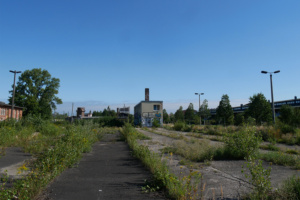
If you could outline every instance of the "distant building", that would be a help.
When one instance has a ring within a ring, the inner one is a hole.
[[[1,121],[11,118],[11,110],[12,106],[8,104],[3,103],[5,102],[0,102],[0,121]],[[15,106],[14,107],[13,114],[13,118],[17,120],[21,119],[22,117],[23,111],[23,107]]]
[[[149,101],[149,88],[146,88],[145,91],[145,101],[142,101],[135,106],[134,109],[134,124],[136,125],[140,125],[143,127],[152,127],[153,121],[156,120],[162,125],[163,123],[163,101]]]
[[[117,108],[117,115],[119,119],[128,119],[130,112],[130,107],[125,107],[125,104],[123,108]]]
[[[89,113],[85,113],[85,107],[78,107],[76,113],[77,111],[77,118],[88,118],[92,117],[92,115],[91,110]]]

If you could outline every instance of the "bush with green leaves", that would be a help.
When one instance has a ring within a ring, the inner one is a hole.
[[[174,125],[173,129],[174,127],[174,130],[178,131],[182,131],[184,128],[186,124],[185,123],[181,121],[177,121]]]
[[[293,176],[285,181],[282,185],[282,186],[279,190],[275,192],[274,199],[289,200],[300,200],[300,177]]]
[[[271,166],[267,169],[264,168],[261,160],[257,160],[255,157],[250,155],[247,160],[247,167],[250,171],[250,175],[246,174],[245,173],[246,178],[248,178],[250,182],[255,188],[252,194],[250,194],[250,199],[267,199],[269,194],[272,190],[271,183],[270,175],[271,171]],[[244,172],[244,170],[241,171]]]
[[[153,120],[152,127],[157,128],[161,126],[159,119],[154,118],[156,119]]]
[[[261,137],[258,135],[253,127],[245,127],[245,128],[240,130],[240,131],[225,134],[224,140],[225,144],[226,151],[230,153],[233,157],[243,159],[247,159],[250,155],[254,155],[258,152],[259,146],[262,141]]]
[[[240,113],[236,115],[234,119],[234,124],[237,126],[244,126],[245,125],[245,121],[244,114],[242,113]]]
[[[278,126],[282,134],[286,134],[288,133],[295,134],[296,132],[296,128],[293,126],[288,124],[282,123],[281,124],[279,121]]]
[[[101,127],[106,127],[104,126],[111,127],[122,127],[124,124],[124,122],[115,117],[109,116],[105,116],[107,117],[99,117],[101,118],[94,119],[94,123],[100,124],[98,125]]]

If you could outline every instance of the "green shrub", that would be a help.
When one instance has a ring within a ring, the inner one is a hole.
[[[60,130],[57,126],[57,125],[52,124],[54,123],[46,122],[48,123],[44,123],[44,124],[40,129],[40,131],[42,135],[53,136],[58,136],[60,134]]]
[[[161,122],[157,119],[154,119],[152,125],[152,127],[157,128],[161,126],[160,123]]]
[[[255,188],[252,194],[250,194],[250,199],[267,199],[270,192],[272,190],[271,183],[270,175],[271,171],[271,167],[267,168],[269,169],[264,169],[262,165],[262,161],[258,160],[251,156],[249,156],[247,162],[247,167],[250,171],[250,175],[245,174],[246,178],[248,178],[250,182]],[[244,172],[242,169],[242,173]]]
[[[285,181],[281,189],[278,191],[276,196],[279,196],[280,199],[295,200],[300,200],[300,178],[295,176],[292,177]]]
[[[107,116],[109,117],[101,117],[93,120],[95,124],[96,123],[99,124],[100,127],[106,127],[104,126],[111,127],[122,127],[124,124],[124,122],[115,117]],[[82,120],[80,121],[84,121],[86,120]]]
[[[181,129],[185,132],[191,132],[193,129],[193,125],[185,125],[183,129]]]
[[[258,151],[259,146],[262,140],[260,136],[256,134],[256,132],[254,128],[246,127],[244,129],[240,130],[240,131],[225,135],[224,140],[225,144],[226,152],[230,152],[234,157],[239,158],[243,158],[247,159],[250,155],[255,155]]]
[[[0,145],[9,146],[7,145],[23,147],[26,152],[34,153],[36,158],[31,164],[30,162],[31,173],[23,179],[14,181],[13,186],[5,189],[1,183],[0,185],[0,199],[22,199],[26,200],[33,199],[35,195],[39,193],[47,184],[68,167],[73,166],[80,158],[83,152],[89,152],[93,143],[98,140],[101,131],[97,131],[92,124],[83,126],[69,125],[65,127],[58,127],[52,124],[48,121],[40,121],[33,118],[24,122],[23,129],[19,130],[14,127],[4,127],[0,128],[0,143],[4,142]],[[35,127],[40,129],[42,133],[32,134],[36,131]],[[57,131],[61,133],[60,137],[56,137]],[[52,130],[49,131],[45,130],[48,128]]]
[[[245,122],[248,126],[252,126],[256,125],[256,119],[252,117],[248,117]]]
[[[184,129],[185,125],[185,123],[180,121],[178,121],[174,124],[174,128],[173,126],[174,130],[178,131],[182,131]]]
[[[129,125],[125,125],[122,131],[121,131],[126,138],[129,145],[133,152],[133,155],[142,161],[146,167],[150,170],[153,175],[153,179],[154,184],[151,184],[151,187],[159,190],[166,189],[168,193],[168,196],[172,199],[196,199],[196,195],[200,180],[201,180],[201,174],[191,171],[188,176],[184,176],[183,178],[185,181],[181,180],[171,173],[167,167],[166,162],[162,162],[161,155],[151,152],[146,146],[140,145],[136,142],[137,136],[136,131]],[[146,186],[144,189],[151,188]]]
[[[223,131],[221,131],[225,128],[223,126],[217,125],[209,125],[205,126],[205,134],[212,135],[223,135]]]
[[[268,144],[266,145],[261,145],[260,148],[261,149],[273,151],[279,151],[280,149],[280,148],[272,144]]]
[[[239,113],[239,115],[238,113],[234,119],[235,123],[233,123],[237,126],[244,126],[245,125],[245,121],[244,114],[243,113]]]
[[[167,147],[164,151],[170,152],[183,156],[183,157],[192,161],[196,161],[201,162],[206,160],[210,160],[213,158],[214,154],[215,148],[209,145],[209,141],[205,140],[198,140],[187,142],[180,140],[175,142],[174,142],[171,148]]]
[[[290,133],[294,134],[296,132],[296,128],[287,124],[281,124],[280,127],[281,132],[284,134]]]
[[[270,162],[280,165],[291,166],[295,168],[296,169],[300,169],[300,161],[297,155],[286,154],[282,152],[267,152],[269,153],[259,154],[259,158],[264,160]]]

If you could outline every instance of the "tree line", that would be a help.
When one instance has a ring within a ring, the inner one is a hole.
[[[255,94],[249,98],[248,108],[245,112],[234,115],[232,107],[230,103],[229,96],[226,94],[222,95],[221,99],[217,108],[216,109],[216,115],[211,115],[210,109],[208,109],[208,102],[205,98],[199,110],[195,111],[192,103],[191,102],[185,111],[181,105],[174,114],[172,113],[168,114],[164,108],[163,115],[164,123],[174,123],[179,121],[184,122],[188,124],[200,124],[200,115],[201,117],[201,124],[209,123],[211,124],[234,125],[242,125],[246,124],[257,125],[269,125],[273,123],[272,116],[272,109],[270,104],[262,93],[257,93],[259,94]],[[288,105],[283,105],[280,110],[280,114],[277,121],[286,125],[296,127],[300,126],[300,108],[294,108]]]
[[[173,123],[180,121],[190,124],[199,124],[201,118],[201,124],[205,124],[209,121],[210,124],[237,125],[250,124],[262,125],[263,124],[272,124],[272,109],[270,104],[261,92],[250,97],[249,100],[248,108],[245,112],[234,115],[228,94],[223,94],[216,110],[216,115],[212,116],[208,107],[208,101],[205,99],[201,105],[199,111],[195,110],[193,105],[191,102],[185,111],[181,105],[174,114],[172,113],[168,114],[164,108],[163,113],[164,123]],[[52,111],[56,109],[56,105],[62,104],[62,100],[57,96],[60,85],[60,80],[51,76],[49,72],[40,68],[35,68],[33,69],[24,71],[20,76],[16,84],[15,93],[15,105],[19,106],[24,108],[23,116],[31,115],[35,116],[39,116],[44,119],[52,119]],[[300,127],[300,108],[294,108],[288,105],[283,105],[280,110],[280,116],[275,120],[277,120],[287,126],[294,127]],[[107,108],[102,111],[94,111],[92,116],[116,117],[117,113],[108,106]],[[10,96],[8,100],[11,105],[12,103],[12,97]],[[13,90],[9,91],[12,95]],[[133,118],[131,114],[129,118]]]

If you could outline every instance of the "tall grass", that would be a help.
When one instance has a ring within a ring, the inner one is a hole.
[[[137,142],[138,138],[141,138],[140,133],[136,131],[133,127],[128,124],[126,124],[122,130],[121,134],[122,133],[126,139],[130,147],[133,151],[134,156],[141,160],[144,164],[151,172],[155,181],[155,187],[162,188],[166,190],[169,197],[175,199],[195,199],[197,196],[197,190],[201,175],[199,173],[191,171],[189,175],[181,179],[172,174],[164,161],[163,162],[160,155],[150,151],[147,146],[139,145]]]
[[[30,123],[18,122],[12,125],[6,124],[0,128],[0,146],[5,147],[14,146],[23,147],[24,150],[34,154],[36,159],[27,166],[30,170],[30,173],[23,179],[14,181],[13,187],[9,188],[5,187],[5,183],[0,186],[0,199],[33,199],[35,195],[39,193],[47,184],[68,167],[72,167],[80,158],[83,152],[87,152],[91,150],[92,144],[99,139],[102,132],[91,123],[83,126],[77,125],[58,126],[50,123],[51,122],[40,121],[38,124]],[[10,180],[5,177],[2,177],[2,180]],[[36,132],[38,130],[41,132]]]

